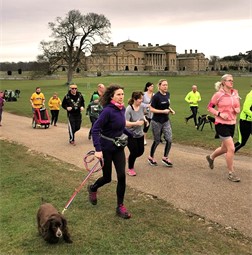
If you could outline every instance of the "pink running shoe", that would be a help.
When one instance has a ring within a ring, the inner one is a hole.
[[[136,171],[135,173],[134,169],[128,169],[127,174],[130,176],[136,176]]]
[[[116,209],[116,214],[120,217],[125,218],[123,219],[127,219],[131,218],[131,214],[127,211],[126,207],[122,204],[120,204]]]

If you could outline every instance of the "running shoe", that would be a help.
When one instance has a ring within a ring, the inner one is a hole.
[[[163,158],[162,161],[163,164],[168,167],[172,167],[173,165],[171,161],[167,158]]]
[[[128,169],[127,174],[130,176],[136,176],[136,171],[135,173],[134,169]]]
[[[230,181],[235,182],[240,182],[240,178],[236,176],[234,172],[230,173],[229,172],[228,178]]]
[[[116,209],[116,214],[120,217],[125,218],[123,219],[127,219],[131,218],[131,214],[127,211],[126,207],[122,204],[120,204]]]
[[[157,163],[153,158],[149,156],[148,159],[149,164],[152,166],[157,166]]]
[[[214,160],[211,159],[209,154],[208,156],[207,154],[206,158],[209,164],[210,169],[213,169],[214,167]]]
[[[94,193],[91,189],[91,185],[88,185],[87,189],[89,194],[89,200],[91,204],[96,205],[97,203],[97,191],[95,192]]]

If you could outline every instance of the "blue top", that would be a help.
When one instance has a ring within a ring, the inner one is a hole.
[[[170,93],[168,92],[164,95],[159,92],[157,92],[153,97],[152,99],[151,106],[156,109],[160,110],[164,110],[169,108],[170,106]],[[153,113],[152,121],[153,120],[157,122],[162,123],[162,124],[169,120],[169,114],[155,113]]]
[[[92,128],[92,136],[93,144],[95,148],[96,151],[114,151],[122,148],[117,146],[113,144],[113,142],[101,137],[100,138],[100,134],[110,138],[113,138],[121,136],[124,133],[128,135],[132,135],[125,129],[126,124],[125,115],[125,107],[121,110],[116,106],[110,103],[108,105],[104,106],[104,107],[98,118],[94,124]]]

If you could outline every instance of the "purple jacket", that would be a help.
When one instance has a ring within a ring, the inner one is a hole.
[[[0,109],[1,111],[4,105],[4,100],[1,96],[0,99]]]
[[[94,124],[92,128],[92,136],[93,144],[95,148],[96,151],[114,151],[120,149],[121,149],[113,144],[113,142],[101,137],[100,134],[110,138],[113,138],[121,136],[124,133],[128,135],[132,135],[126,130],[125,125],[126,125],[125,114],[125,107],[121,110],[117,107],[114,105],[110,103],[104,107],[98,118]]]

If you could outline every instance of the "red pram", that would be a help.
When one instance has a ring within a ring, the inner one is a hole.
[[[34,111],[33,116],[32,127],[35,128],[37,127],[37,125],[41,127],[43,126],[46,130],[46,128],[49,128],[50,124],[50,118],[48,112],[46,108],[35,108]]]

